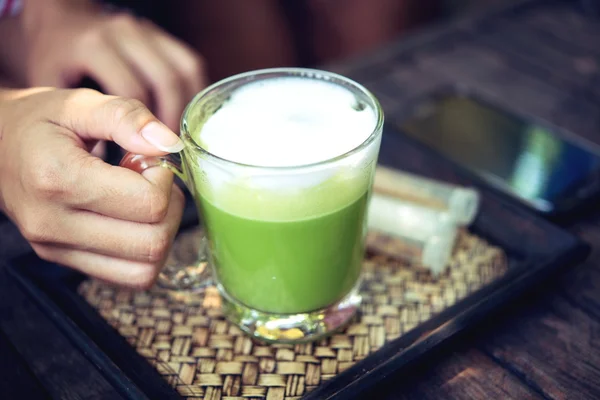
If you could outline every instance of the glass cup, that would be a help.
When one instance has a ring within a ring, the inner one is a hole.
[[[295,68],[277,68],[250,72],[234,76],[214,84],[197,95],[186,108],[181,121],[181,137],[185,145],[178,160],[175,154],[156,158],[127,153],[120,165],[139,171],[155,166],[167,167],[183,180],[192,193],[203,222],[206,238],[200,244],[200,260],[192,266],[167,265],[159,278],[158,285],[177,290],[194,290],[213,283],[221,293],[224,315],[250,335],[267,341],[298,342],[313,340],[332,332],[346,323],[356,312],[361,300],[358,290],[365,245],[367,206],[370,196],[382,132],[383,113],[376,98],[362,86],[342,76],[318,70]],[[221,158],[200,146],[196,140],[205,123],[228,99],[233,91],[250,82],[277,79],[282,77],[298,77],[308,80],[323,80],[345,87],[355,96],[358,109],[370,108],[376,116],[376,123],[364,142],[347,153],[309,165],[286,167],[267,167],[243,164]]]

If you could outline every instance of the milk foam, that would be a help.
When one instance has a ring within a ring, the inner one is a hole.
[[[219,208],[231,214],[251,219],[277,221],[294,221],[334,212],[355,201],[366,192],[371,182],[380,142],[380,134],[367,146],[352,154],[335,161],[311,167],[286,169],[254,167],[298,167],[336,158],[358,147],[368,139],[378,123],[376,111],[369,104],[361,104],[351,91],[342,86],[327,81],[297,77],[286,77],[252,82],[237,89],[222,106],[201,125],[191,132],[193,139],[212,154],[235,163],[224,163],[209,157],[200,156],[189,164],[196,188],[203,198]]]
[[[371,107],[360,103],[353,93],[344,87],[327,81],[295,77],[284,77],[275,79],[252,82],[237,89],[215,114],[208,119],[195,139],[212,154],[237,163],[268,167],[300,166],[331,159],[346,153],[361,145],[371,134],[377,123],[376,113]]]

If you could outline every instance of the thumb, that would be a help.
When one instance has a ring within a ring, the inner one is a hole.
[[[83,140],[101,140],[114,141],[127,151],[150,156],[178,152],[182,150],[184,146],[180,138],[156,118],[143,103],[137,100],[105,95],[92,90],[83,89],[67,91],[69,93],[56,122],[75,133]]]

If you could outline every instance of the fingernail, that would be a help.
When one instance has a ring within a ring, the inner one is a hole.
[[[147,124],[141,131],[141,135],[144,139],[155,147],[162,151],[173,153],[179,152],[184,148],[184,144],[180,138],[163,125],[154,121]]]

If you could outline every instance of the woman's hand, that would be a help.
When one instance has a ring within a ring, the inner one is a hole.
[[[173,181],[172,173],[163,168],[151,168],[142,175],[124,168],[112,166],[88,153],[97,140],[113,140],[126,150],[147,155],[160,155],[181,150],[183,145],[180,139],[164,125],[139,101],[104,95],[92,90],[33,89],[0,92],[0,207],[12,219],[40,257],[68,266],[100,279],[137,288],[146,288],[152,284],[165,260],[181,219],[184,197]]]
[[[21,45],[12,52],[26,52],[20,56],[14,55],[11,71],[20,75],[20,81],[27,86],[50,86],[62,88],[74,87],[85,78],[90,78],[97,82],[106,93],[140,100],[154,111],[160,120],[173,130],[178,130],[180,116],[185,106],[206,84],[203,60],[192,49],[148,21],[142,20],[125,13],[105,13],[89,0],[27,0],[20,19]]]

